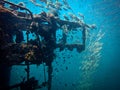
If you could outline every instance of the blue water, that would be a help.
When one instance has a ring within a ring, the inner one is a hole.
[[[86,80],[87,77],[84,77],[84,71],[81,70],[80,67],[85,66],[82,63],[83,60],[84,62],[85,56],[93,54],[88,50],[81,52],[83,53],[79,53],[74,49],[73,51],[65,50],[61,52],[55,51],[55,52],[57,56],[53,63],[53,70],[52,89],[50,90],[120,90],[120,57],[119,59],[120,53],[120,0],[67,0],[69,4],[72,8],[73,12],[77,15],[78,11],[84,15],[84,22],[88,24],[96,24],[97,28],[97,29],[88,31],[92,34],[97,35],[100,30],[101,30],[102,35],[104,32],[104,35],[101,40],[98,41],[103,44],[102,49],[98,51],[101,55],[98,62],[98,67],[95,68],[94,72],[90,75],[89,76],[90,72],[88,72],[86,76],[88,76],[88,82]],[[22,78],[20,77],[26,77],[26,73],[24,70],[25,66],[13,66],[11,71],[11,75],[10,84],[12,85],[16,83],[21,82]],[[39,84],[40,83],[45,80],[44,79],[43,72],[43,67],[42,65],[38,66],[31,66],[30,69],[30,77],[35,76],[35,78],[39,80]],[[21,1],[25,3],[26,7],[30,9],[34,14],[38,14],[43,10],[39,7],[34,6],[29,0],[8,0],[16,3],[21,2]],[[62,17],[63,19],[62,14],[67,14],[68,12],[72,12],[71,10],[67,11],[62,10],[64,11],[59,12],[61,13],[61,19]],[[81,84],[81,81],[85,81],[85,83]],[[48,90],[45,88],[41,89],[39,90]],[[86,46],[90,43],[87,41]],[[84,84],[89,83],[91,85],[86,85]],[[36,0],[37,2],[43,4],[37,0]],[[72,56],[71,59],[67,57]],[[58,64],[55,63],[57,62]],[[47,73],[46,76],[47,78]]]

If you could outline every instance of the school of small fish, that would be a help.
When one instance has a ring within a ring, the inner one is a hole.
[[[34,5],[39,7],[43,10],[42,11],[48,10],[47,11],[51,13],[56,13],[65,20],[66,20],[70,21],[68,20],[73,21],[80,22],[81,20],[81,23],[84,18],[84,15],[81,13],[79,11],[77,16],[73,11],[72,8],[69,4],[67,0],[61,0],[63,1],[57,0],[40,0],[40,2],[37,2],[37,0],[30,0],[30,2],[34,4]],[[64,11],[65,14],[62,14],[59,12]],[[43,3],[45,4],[42,4]]]
[[[91,79],[93,75],[93,74],[97,69],[98,68],[101,57],[101,52],[103,44],[101,41],[102,37],[103,39],[104,33],[101,31],[103,30],[99,30],[97,34],[98,35],[94,35],[94,33],[92,34],[88,33],[91,34],[86,36],[89,36],[88,43],[88,44],[85,51],[84,52],[82,56],[83,56],[82,59],[82,65],[78,68],[82,71],[81,75],[82,75],[79,87],[80,89],[81,90],[89,90],[89,89],[92,85]]]

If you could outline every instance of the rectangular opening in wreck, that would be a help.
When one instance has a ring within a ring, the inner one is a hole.
[[[59,29],[56,31],[56,43],[58,44],[62,43],[62,42],[64,38],[64,33],[66,36],[66,44],[81,44],[82,46],[83,42],[83,38],[82,29],[78,29],[67,31],[66,34],[63,30]]]
[[[81,44],[81,46],[83,41],[82,38],[82,31],[78,29],[74,30],[73,30],[69,32],[68,31],[67,39],[67,43],[70,44]]]

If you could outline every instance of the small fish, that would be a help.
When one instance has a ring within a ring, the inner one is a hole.
[[[65,15],[63,15],[64,19],[69,21],[69,18]]]
[[[25,4],[22,2],[18,3],[19,6],[21,6],[25,7]]]
[[[40,1],[45,3],[46,4],[47,4],[47,0],[40,0]]]
[[[63,10],[61,8],[61,6],[60,6],[56,4],[55,3],[55,8],[59,10]]]
[[[68,13],[68,15],[69,15],[72,20],[74,15],[72,13]]]
[[[55,4],[55,5],[62,6],[62,4],[61,3],[57,1]]]
[[[61,82],[58,83],[61,84]]]
[[[72,83],[72,86],[75,86],[75,83]]]
[[[30,0],[33,4],[42,8],[44,8],[44,6],[36,2],[36,0]]]
[[[68,70],[68,67],[66,65],[66,70]]]
[[[91,26],[90,24],[90,28],[95,29],[96,27],[95,23],[94,25],[93,23]]]
[[[48,3],[47,4],[47,5],[53,8],[56,8],[54,4],[50,2]]]
[[[61,1],[65,4],[63,5],[68,5],[68,4],[67,0],[63,0]]]
[[[68,10],[65,6],[61,7],[66,11]]]
[[[67,84],[65,82],[65,87],[67,87]]]
[[[32,2],[36,2],[36,0],[29,0]]]
[[[40,7],[43,8],[44,8],[44,6],[40,4],[36,3],[35,5]]]
[[[67,8],[71,10],[73,9],[68,5],[65,5],[66,7]]]
[[[28,0],[34,4],[35,2],[36,4],[36,0]]]
[[[79,12],[78,14],[81,18],[82,16],[82,19],[84,19],[84,15],[83,14]]]

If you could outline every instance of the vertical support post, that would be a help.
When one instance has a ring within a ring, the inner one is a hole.
[[[63,33],[63,44],[66,44],[67,37],[65,33]]]
[[[11,67],[10,67],[6,64],[0,64],[0,90],[6,90],[9,85],[10,75]]]
[[[29,62],[26,62],[27,66],[26,73],[27,71],[27,81],[28,81],[30,76],[29,72],[30,72]]]
[[[84,26],[83,29],[82,33],[83,37],[82,36],[83,42],[82,41],[83,44],[83,51],[85,48],[86,36],[86,28]]]
[[[26,70],[27,74],[27,82],[29,79],[29,75],[30,77],[29,72],[30,72],[29,69],[30,69],[29,66],[29,62],[27,61],[25,62],[27,66]],[[29,35],[28,37],[29,31],[26,32],[27,38],[27,44],[28,46]]]
[[[44,72],[46,72],[44,63],[43,62],[44,74],[44,80],[46,84],[46,73]]]
[[[28,45],[29,38],[28,33],[29,35],[29,31],[26,32],[27,38],[27,43]]]
[[[53,69],[52,67],[52,63],[51,62],[48,66],[48,90],[51,90],[52,79],[52,75],[51,77]]]

